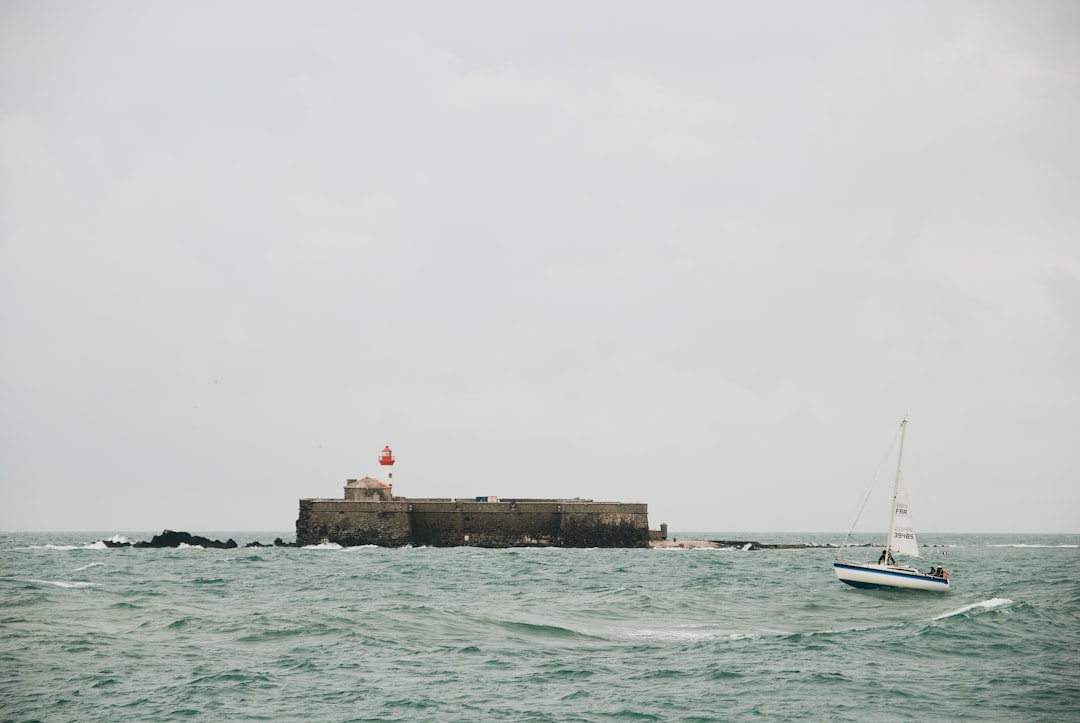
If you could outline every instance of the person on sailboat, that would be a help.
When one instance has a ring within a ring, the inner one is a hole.
[[[895,560],[891,554],[888,550],[883,550],[878,560],[878,564],[882,564],[895,565]]]

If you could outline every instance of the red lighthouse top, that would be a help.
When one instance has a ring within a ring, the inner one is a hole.
[[[385,446],[380,455],[379,460],[380,465],[387,466],[391,466],[395,463],[395,459],[389,446]]]

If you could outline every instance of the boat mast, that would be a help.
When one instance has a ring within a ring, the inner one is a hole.
[[[901,421],[900,439],[900,443],[897,464],[896,475],[894,479],[894,486],[888,533],[886,540],[886,548],[891,554],[893,537],[895,526],[896,512],[896,508],[902,471],[902,462],[906,429],[908,421],[906,417]]]

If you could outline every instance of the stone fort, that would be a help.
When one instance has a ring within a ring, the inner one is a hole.
[[[393,496],[392,483],[369,477],[347,480],[342,499],[318,498],[301,498],[296,526],[297,545],[309,545],[327,542],[346,546],[371,545],[398,547],[407,545],[501,547],[531,546],[636,548],[650,546],[647,505],[643,503],[599,502],[583,499],[501,499],[490,496],[463,498],[410,498]],[[380,460],[387,477],[392,478],[393,453],[386,447]],[[667,536],[653,531],[652,537]]]

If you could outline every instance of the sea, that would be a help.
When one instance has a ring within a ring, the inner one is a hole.
[[[861,591],[838,582],[833,572],[834,549],[648,549],[272,547],[136,549],[107,547],[101,540],[149,540],[156,532],[0,533],[0,721],[794,721],[1080,721],[1080,535],[922,535],[926,559],[950,570],[951,592]],[[843,535],[688,531],[675,538],[755,540],[766,543],[838,544]],[[267,543],[290,532],[201,532],[205,537]]]

